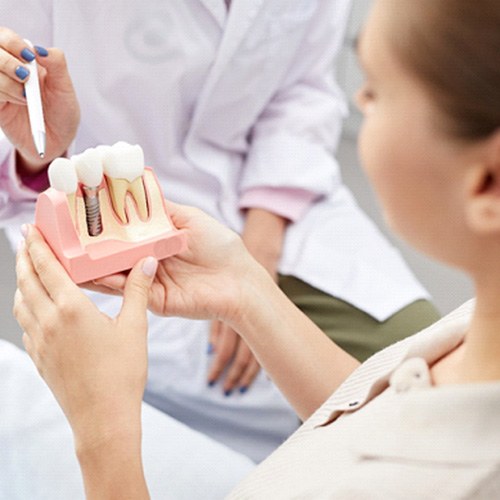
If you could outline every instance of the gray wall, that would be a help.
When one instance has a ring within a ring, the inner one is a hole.
[[[346,184],[350,187],[356,196],[360,205],[400,249],[412,269],[433,296],[436,304],[442,313],[448,312],[473,295],[471,283],[460,273],[430,260],[411,249],[402,242],[396,239],[387,231],[381,218],[379,209],[372,191],[366,180],[358,161],[355,141],[361,118],[351,102],[351,114],[345,125],[345,132],[338,154]],[[15,288],[14,257],[5,239],[4,234],[0,230],[0,337],[8,339],[20,344],[20,330],[11,313],[13,296]],[[352,17],[346,40],[346,45],[338,64],[338,78],[350,99],[362,79],[356,60],[352,45],[371,0],[354,0]]]
[[[12,309],[13,295],[15,291],[15,269],[14,271],[15,261],[14,256],[10,248],[2,231],[0,233],[0,338],[6,338],[21,346],[21,333],[20,329],[12,315]]]

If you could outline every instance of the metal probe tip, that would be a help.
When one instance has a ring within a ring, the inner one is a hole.
[[[42,152],[40,153],[39,154],[40,158],[44,158],[45,154]]]

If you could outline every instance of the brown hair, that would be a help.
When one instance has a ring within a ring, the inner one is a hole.
[[[445,131],[458,138],[469,140],[486,138],[500,127],[500,0],[392,0],[395,16],[391,18],[390,43],[398,59],[424,83],[444,117]]]

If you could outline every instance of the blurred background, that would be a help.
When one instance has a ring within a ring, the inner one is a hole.
[[[344,132],[337,156],[342,168],[345,183],[351,188],[360,205],[399,249],[416,275],[431,294],[439,310],[444,314],[455,308],[473,295],[472,285],[466,277],[457,271],[430,260],[412,249],[389,233],[383,222],[377,202],[359,164],[356,146],[356,138],[362,118],[355,108],[352,97],[362,80],[353,45],[372,0],[354,0],[350,23],[343,50],[337,66],[337,77],[350,101],[351,114],[345,123]],[[14,255],[1,229],[0,232],[0,337],[21,345],[21,332],[12,315],[12,304],[15,288]]]

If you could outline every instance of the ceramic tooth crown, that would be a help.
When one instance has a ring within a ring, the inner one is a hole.
[[[94,149],[90,148],[78,155],[74,155],[72,158],[75,166],[79,181],[84,185],[88,187],[97,187],[101,184],[103,177],[103,167],[101,155]]]
[[[100,155],[102,163],[103,161],[104,163],[105,155],[111,150],[111,146],[109,145],[99,145],[95,147],[95,151]]]
[[[64,158],[55,158],[50,165],[48,169],[48,174],[50,185],[55,189],[63,192],[67,194],[72,194],[76,192],[78,183],[78,180],[74,164],[70,159]]]
[[[114,210],[123,223],[127,223],[127,217],[125,208],[127,193],[130,193],[135,201],[139,214],[144,221],[148,216],[148,211],[146,195],[142,179],[144,172],[144,156],[142,148],[138,145],[133,145],[123,142],[119,142],[107,149],[100,149],[103,161],[104,172],[106,176]]]

